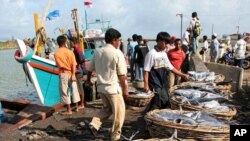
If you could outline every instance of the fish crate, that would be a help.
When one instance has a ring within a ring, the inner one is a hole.
[[[211,108],[204,108],[197,105],[187,104],[182,104],[180,100],[178,100],[174,94],[174,90],[178,89],[179,88],[183,88],[180,86],[175,86],[171,88],[170,87],[169,93],[171,97],[170,100],[170,104],[172,109],[180,109],[180,104],[183,110],[192,111],[201,111],[209,113],[214,115],[218,117],[219,118],[223,119],[230,120],[237,114],[237,109],[233,106],[228,107],[229,109],[229,111],[215,110]],[[222,103],[226,101],[224,101],[219,101],[219,103]],[[225,99],[229,98],[228,97],[224,95]]]
[[[136,93],[134,92],[129,92],[129,94],[127,98],[125,99],[125,103],[130,106],[139,107],[144,107],[148,105],[151,101],[154,96],[154,93],[151,93],[147,95],[142,95],[144,96],[140,95],[136,95]]]
[[[232,94],[232,87],[231,82],[227,82],[221,81],[222,82],[212,83],[198,82],[184,82],[178,85],[176,85],[173,87],[171,87],[169,92],[171,93],[171,91],[173,91],[175,89],[180,88],[184,88],[191,87],[191,85],[190,87],[191,83],[193,83],[201,86],[202,89],[202,85],[205,87],[213,88],[213,90],[217,93],[218,93],[222,94],[226,96],[227,99],[229,95]]]
[[[152,115],[156,113],[165,112],[176,113],[180,115],[186,112],[187,111],[180,111],[168,109],[164,109],[160,110],[154,110],[147,113],[144,118],[146,122],[147,129],[149,133],[152,138],[169,138],[174,135],[175,131],[178,139],[193,140],[204,140],[208,141],[212,140],[221,141],[227,141],[229,140],[230,132],[229,124],[227,124],[222,126],[218,126],[198,125],[184,124],[173,121],[168,121],[158,118],[156,118]]]

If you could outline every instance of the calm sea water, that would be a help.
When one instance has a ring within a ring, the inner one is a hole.
[[[40,103],[39,99],[33,86],[28,80],[28,77],[26,82],[26,79],[25,74],[22,67],[22,64],[18,63],[14,58],[14,56],[15,50],[0,50],[0,98],[9,99],[9,100],[22,99],[28,100],[33,102],[34,103]]]

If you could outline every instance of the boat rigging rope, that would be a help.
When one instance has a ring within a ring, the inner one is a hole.
[[[26,84],[27,88],[28,86],[28,79],[31,84],[32,82],[28,72],[27,67],[26,68],[25,64],[23,64],[23,69],[25,74]]]

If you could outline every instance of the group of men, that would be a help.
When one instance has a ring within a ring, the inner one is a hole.
[[[104,107],[92,120],[88,125],[90,131],[95,137],[103,122],[113,114],[113,124],[111,129],[110,140],[119,140],[121,137],[121,131],[125,118],[125,104],[124,99],[126,99],[128,95],[127,76],[127,67],[125,57],[119,48],[121,40],[121,33],[115,29],[111,28],[106,31],[105,36],[106,44],[102,47],[95,50],[92,61],[87,69],[87,80],[85,83],[90,84],[92,73],[94,71],[97,78],[97,90],[103,102]],[[167,75],[168,70],[183,77],[187,78],[189,76],[182,73],[178,70],[174,68],[172,64],[171,64],[165,51],[171,40],[170,35],[166,32],[160,32],[156,38],[157,45],[153,49],[149,51],[146,48],[144,55],[146,55],[144,60],[138,58],[137,62],[140,69],[144,68],[141,76],[143,73],[144,83],[144,91],[155,91],[155,96],[150,106],[150,110],[169,107]],[[74,53],[66,45],[67,39],[65,36],[58,36],[57,41],[59,48],[54,55],[56,64],[59,69],[61,101],[67,106],[67,110],[62,114],[67,115],[73,114],[70,105],[72,96],[73,103],[76,103],[76,112],[80,107],[84,108],[83,98],[78,97],[84,95],[81,90],[73,91],[77,89],[77,81],[82,75],[82,71],[78,77],[77,72],[80,70],[84,70],[81,65],[84,60],[84,58],[78,45],[77,39],[71,38],[70,41],[71,45],[74,49]],[[68,91],[68,87],[73,90],[69,95]],[[138,53],[135,57],[139,57],[143,54]],[[145,45],[140,42],[139,41],[139,47]],[[79,104],[80,98],[82,100]],[[176,43],[177,47],[178,43]]]
[[[149,52],[149,48],[146,42],[141,35],[133,34],[132,37],[133,40],[131,42],[129,38],[128,40],[127,53],[128,59],[129,57],[130,68],[131,82],[136,81],[143,81],[143,70],[145,57],[148,52]]]
[[[67,109],[63,114],[68,115],[73,113],[70,106],[72,96],[73,103],[76,103],[76,112],[80,108],[84,108],[84,95],[80,81],[83,74],[87,74],[87,81],[84,83],[91,85],[90,79],[91,81],[92,72],[94,71],[97,78],[96,85],[104,106],[97,115],[93,117],[91,122],[87,124],[90,132],[95,136],[97,135],[98,131],[101,127],[103,122],[113,115],[113,124],[110,133],[110,140],[119,140],[121,137],[121,131],[125,118],[125,104],[124,99],[126,100],[128,96],[127,73],[127,66],[124,55],[119,48],[121,44],[121,33],[112,27],[105,32],[105,40],[106,44],[100,48],[96,49],[93,55],[93,58],[88,68],[84,68],[84,62],[85,60],[76,38],[71,38],[70,41],[71,45],[74,49],[74,52],[67,48],[67,38],[64,36],[58,36],[57,41],[59,48],[55,53],[55,60],[60,72],[60,90],[62,103],[67,104]],[[196,53],[198,35],[194,32],[191,32],[191,43],[189,40],[183,41],[180,39],[171,40],[171,36],[166,32],[158,32],[156,39],[156,45],[150,50],[143,40],[141,36],[133,35],[133,41],[130,42],[129,46],[133,46],[130,50],[130,61],[131,79],[144,81],[144,92],[153,91],[155,95],[151,102],[149,111],[150,110],[166,108],[170,108],[168,89],[175,84],[172,78],[179,76],[188,79],[188,75],[182,72],[182,68],[187,68],[183,65],[187,56],[189,48],[184,46],[192,44],[190,48],[192,53]],[[193,20],[197,22],[197,14],[196,12],[192,14]],[[135,62],[137,72],[135,77],[133,72],[133,70]],[[71,88],[71,94],[68,93],[68,88]],[[169,51],[170,44],[174,47]],[[193,27],[189,27],[188,30],[192,30]],[[74,91],[77,87],[78,83],[78,91]],[[196,26],[194,22],[193,26]]]

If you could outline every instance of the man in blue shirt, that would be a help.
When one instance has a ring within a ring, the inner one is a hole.
[[[131,80],[131,82],[135,80],[135,74],[134,70],[135,62],[134,54],[135,50],[135,46],[138,45],[137,38],[138,38],[137,34],[133,34],[132,38],[133,40],[128,46],[128,54],[130,65]]]

